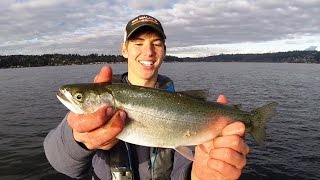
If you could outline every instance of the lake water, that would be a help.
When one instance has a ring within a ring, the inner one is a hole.
[[[173,79],[177,90],[196,89],[210,89],[210,99],[215,100],[219,93],[227,95],[231,104],[242,104],[243,110],[249,110],[275,100],[280,104],[274,118],[268,123],[266,143],[263,147],[257,146],[249,135],[245,137],[251,148],[247,166],[240,179],[320,179],[320,64],[284,64],[262,63],[212,63],[203,62],[199,63],[165,63],[160,71]],[[0,179],[60,179],[65,177],[57,172],[50,166],[45,157],[42,144],[46,135],[52,128],[56,127],[68,111],[57,99],[55,95],[61,85],[69,83],[90,82],[103,65],[75,65],[73,66],[47,67],[12,69],[0,69]],[[122,73],[126,71],[126,64],[112,64],[114,73]]]

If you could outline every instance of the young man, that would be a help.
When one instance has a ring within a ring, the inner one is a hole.
[[[142,179],[235,179],[239,178],[246,163],[246,157],[249,151],[249,148],[242,138],[245,132],[245,128],[243,123],[237,122],[230,124],[223,129],[221,136],[214,139],[210,142],[195,147],[194,162],[188,160],[178,153],[171,149],[147,147],[140,146],[120,141],[115,137],[121,132],[125,125],[126,113],[121,110],[114,112],[112,107],[105,107],[92,114],[86,115],[78,115],[70,112],[60,124],[57,128],[53,129],[47,136],[44,142],[45,153],[52,166],[58,171],[72,177],[78,178],[87,176],[92,173],[95,179]],[[167,77],[157,74],[166,54],[166,50],[165,41],[166,37],[160,22],[156,19],[147,15],[141,15],[129,21],[126,27],[125,39],[121,50],[123,55],[128,61],[128,73],[123,74],[119,81],[123,83],[142,86],[164,89],[170,91],[174,91],[174,86],[172,81]],[[94,82],[112,82],[112,71],[110,67],[103,67],[101,71],[95,78]],[[220,96],[217,102],[226,103],[226,97]]]

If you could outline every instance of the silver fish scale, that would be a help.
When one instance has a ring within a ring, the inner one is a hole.
[[[213,125],[220,128],[214,130],[213,132],[211,126],[217,122],[213,117],[218,114],[205,101],[199,100],[177,93],[172,93],[160,90],[155,90],[145,91],[145,88],[141,88],[133,86],[124,91],[120,91],[116,85],[108,88],[113,92],[113,96],[116,100],[116,107],[127,112],[129,119],[123,132],[119,134],[118,138],[131,143],[147,146],[166,147],[175,147],[183,145],[194,145],[217,136],[222,131],[219,129],[224,127],[224,123],[221,126]],[[201,135],[206,133],[208,134],[205,138]],[[210,133],[206,132],[210,130]]]

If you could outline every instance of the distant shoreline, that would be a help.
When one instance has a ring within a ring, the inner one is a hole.
[[[9,68],[19,68],[32,67],[53,66],[78,65],[90,64],[121,63],[127,62],[123,56],[119,55],[104,55],[92,54],[88,55],[68,54],[46,54],[44,55],[16,55],[0,56],[0,69]],[[320,64],[320,51],[290,51],[288,52],[269,53],[259,54],[224,54],[212,56],[191,58],[189,57],[184,58],[180,58],[175,56],[166,56],[165,62],[254,62],[287,63],[307,63]]]

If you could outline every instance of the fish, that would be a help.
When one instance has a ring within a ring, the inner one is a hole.
[[[246,132],[250,133],[255,141],[260,145],[264,144],[266,124],[274,114],[278,103],[272,102],[251,111],[242,111],[239,106],[230,106],[207,100],[203,97],[203,90],[190,92],[171,92],[164,90],[146,87],[118,83],[81,83],[79,84],[69,84],[61,86],[57,94],[57,98],[71,111],[77,114],[90,114],[107,105],[113,107],[115,110],[119,109],[124,110],[127,114],[127,120],[124,128],[117,138],[123,141],[134,144],[151,147],[170,148],[174,149],[192,161],[193,157],[188,146],[192,146],[199,145],[212,140],[220,135],[224,127],[236,121],[240,121],[244,123],[246,128]],[[200,96],[194,95],[196,93]]]

